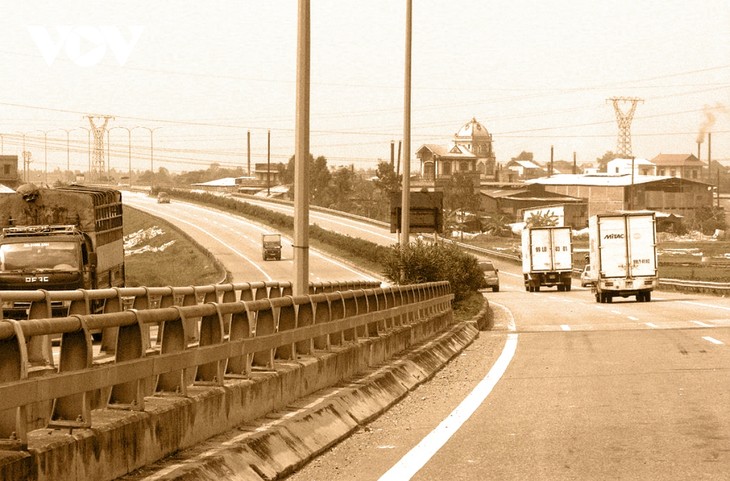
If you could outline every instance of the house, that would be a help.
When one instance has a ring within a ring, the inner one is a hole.
[[[444,146],[436,144],[424,144],[416,150],[415,154],[421,163],[420,173],[423,180],[435,183],[438,180],[447,180],[457,173],[473,176],[477,183],[480,177],[493,177],[495,173],[495,155],[492,148],[492,136],[483,125],[473,118],[455,134],[449,146]]]
[[[650,160],[656,167],[656,175],[673,177],[698,181],[703,181],[707,179],[704,173],[705,164],[692,154],[660,154]]]
[[[647,159],[637,158],[617,158],[608,162],[606,168],[607,173],[612,174],[630,174],[633,170],[634,176],[643,175],[656,175],[656,165]]]
[[[648,210],[659,211],[683,217],[687,222],[694,222],[698,207],[711,207],[713,202],[712,186],[703,182],[684,179],[680,177],[667,177],[647,175],[633,176],[629,174],[566,174],[529,180],[525,182],[540,191],[548,192],[583,199],[588,203],[588,216],[611,211],[624,210]]]
[[[571,205],[578,206],[577,210],[572,209],[569,221],[571,225],[587,225],[587,210],[586,203],[583,199],[562,195],[521,184],[507,184],[501,185],[482,186],[480,190],[480,211],[489,214],[501,214],[510,216],[513,220],[521,220],[523,211],[527,209],[560,205]]]
[[[18,173],[18,155],[0,155],[0,183],[8,187],[13,188],[17,187],[20,183],[20,179]]]
[[[546,172],[542,167],[533,161],[529,160],[520,160],[514,159],[505,164],[504,169],[508,171],[508,180],[513,182],[519,179],[531,179],[543,176]]]

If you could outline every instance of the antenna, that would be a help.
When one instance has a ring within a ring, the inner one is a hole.
[[[86,118],[88,118],[94,137],[94,144],[93,157],[90,175],[91,178],[95,178],[100,181],[105,170],[104,151],[104,139],[107,125],[110,119],[115,118],[112,116],[101,116],[87,115]],[[100,120],[103,119],[101,126],[96,126],[94,120],[96,118]]]
[[[643,99],[632,97],[613,97],[606,100],[611,101],[613,104],[619,128],[617,147],[617,154],[624,158],[630,158],[632,154],[630,126],[638,103],[643,101]],[[630,102],[631,104],[627,112],[623,112],[619,103],[621,102]]]

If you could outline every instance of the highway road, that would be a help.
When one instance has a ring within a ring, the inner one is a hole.
[[[665,479],[728,480],[730,471],[730,300],[706,295],[656,292],[650,303],[636,303],[633,297],[602,305],[575,281],[572,292],[558,292],[553,288],[534,293],[525,292],[517,265],[497,260],[502,284],[500,293],[485,292],[495,313],[495,329],[483,332],[471,346],[435,376],[386,413],[291,476],[290,481],[337,480],[488,480],[654,480]],[[208,213],[174,203],[172,212],[190,210],[180,221],[200,224],[232,246],[246,222],[231,219],[231,215]],[[345,275],[336,264],[317,273],[323,280],[331,273]],[[373,237],[392,235],[369,225],[359,225]],[[128,201],[159,212],[162,207],[127,196]],[[259,230],[246,226],[252,253]],[[311,213],[312,221],[324,226],[326,215]],[[341,232],[353,220],[333,219]],[[273,266],[266,272],[274,278],[287,275]]]
[[[261,233],[273,231],[262,225],[222,211],[203,207],[174,199],[170,204],[158,204],[155,199],[143,193],[133,192],[125,192],[123,196],[124,204],[163,218],[185,231],[223,263],[231,273],[234,282],[281,281],[291,281],[293,276],[293,252],[290,239],[282,236],[282,261],[263,261],[261,249]],[[381,280],[352,265],[325,256],[310,247],[310,282],[326,281]]]

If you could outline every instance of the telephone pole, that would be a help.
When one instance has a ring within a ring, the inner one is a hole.
[[[631,135],[630,129],[634,114],[638,103],[644,100],[636,97],[613,97],[606,100],[613,103],[614,108],[619,128],[617,147],[617,153],[623,158],[629,158],[632,156]],[[624,112],[621,108],[620,103],[630,102],[631,104],[628,110]]]

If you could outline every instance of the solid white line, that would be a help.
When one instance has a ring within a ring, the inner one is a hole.
[[[646,322],[648,323],[645,323],[645,325],[651,328],[655,328],[659,327],[655,324],[650,322]]]
[[[693,320],[691,322],[701,327],[712,327],[711,325],[700,321]]]
[[[730,311],[730,307],[718,306],[719,305],[707,304],[698,302],[688,301],[680,301],[686,304],[695,305],[703,307],[713,308],[717,309],[726,310]]]
[[[561,329],[564,331],[570,331],[571,329],[572,328],[568,325],[565,324],[561,325]]]
[[[725,343],[721,341],[716,339],[709,336],[704,336],[703,339],[717,345],[722,345]]]
[[[380,477],[378,481],[401,481],[408,480],[420,470],[430,459],[468,419],[485,400],[505,372],[515,353],[518,339],[518,334],[510,333],[502,352],[497,360],[488,373],[468,396],[433,430],[392,467]],[[514,324],[510,322],[510,328],[514,331]]]

